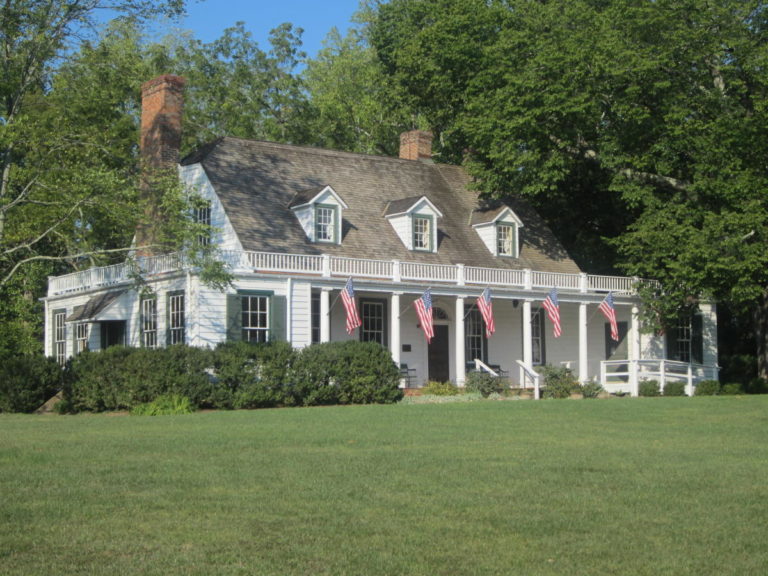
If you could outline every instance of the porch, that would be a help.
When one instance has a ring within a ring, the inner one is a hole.
[[[638,316],[639,301],[634,292],[635,278],[474,267],[461,264],[440,265],[392,260],[357,259],[338,256],[232,251],[219,254],[235,277],[236,290],[265,287],[287,300],[286,338],[295,346],[361,337],[345,333],[343,307],[333,305],[348,278],[353,278],[359,302],[381,302],[382,343],[390,349],[394,361],[405,368],[410,386],[420,386],[430,379],[449,379],[461,385],[476,359],[491,368],[506,371],[515,385],[529,387],[538,364],[568,365],[580,381],[599,380],[606,389],[636,393],[638,382],[659,372],[657,364],[664,355],[665,345],[657,336],[641,334]],[[191,271],[180,254],[167,254],[50,278],[48,300],[60,302],[74,296],[131,286],[138,275],[148,283],[159,283]],[[429,286],[435,301],[438,340],[427,346],[411,304]],[[477,315],[472,313],[475,301],[484,287],[492,287],[497,333],[488,341],[478,337]],[[609,347],[602,318],[596,308],[608,292],[613,292],[622,341]],[[555,339],[540,303],[553,286],[559,291],[564,337]],[[201,326],[200,318],[211,318],[211,312],[195,309],[217,299],[187,279],[188,289],[197,294],[185,300],[190,326]],[[716,348],[711,365],[690,369],[690,382],[716,374]],[[202,337],[191,331],[186,341],[193,345],[213,345],[226,338],[226,334]],[[660,369],[664,379],[676,379],[683,369],[667,360]]]

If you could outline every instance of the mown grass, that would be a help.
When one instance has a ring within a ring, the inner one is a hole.
[[[187,416],[0,416],[0,574],[446,574],[732,575],[766,574],[768,552],[768,397],[481,402],[471,404],[343,407],[204,413]]]

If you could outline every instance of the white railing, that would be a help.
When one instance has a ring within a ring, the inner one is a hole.
[[[693,395],[697,383],[703,380],[718,379],[719,366],[698,364],[662,359],[649,359],[647,360],[614,360],[601,362],[601,385],[609,392],[627,392],[634,396],[639,396],[639,383],[645,380],[655,380],[659,382],[659,386],[662,393],[667,383],[671,381],[684,381],[686,386],[686,394]]]
[[[633,293],[637,279],[620,277],[554,273],[527,270],[473,267],[461,265],[430,264],[389,260],[361,259],[323,255],[312,255],[260,252],[223,251],[219,255],[232,271],[266,273],[270,272],[317,275],[325,277],[348,277],[373,278],[398,282],[405,281],[446,283],[457,285],[492,286],[529,290],[535,288],[547,288],[555,286],[564,291]],[[130,281],[134,275],[152,276],[180,270],[185,263],[178,253],[151,257],[143,257],[127,263],[90,269],[49,279],[49,295],[75,292]]]
[[[331,257],[331,274],[341,276],[347,277],[351,276],[356,277],[379,278],[393,278],[394,261],[371,260],[365,259],[357,259],[342,257]]]
[[[500,375],[499,373],[479,359],[474,359],[475,370],[479,372],[485,372],[495,377],[499,377]]]
[[[524,362],[520,360],[515,360],[519,366],[519,383],[521,388],[527,389],[529,382],[533,384],[534,390],[534,398],[538,400],[540,397],[540,375],[530,367],[526,366]]]

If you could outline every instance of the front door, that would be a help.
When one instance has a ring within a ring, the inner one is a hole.
[[[101,348],[105,349],[112,346],[120,346],[125,345],[126,321],[103,321],[100,323],[101,337]]]
[[[450,379],[449,362],[449,331],[447,325],[434,325],[434,336],[428,347],[428,373],[430,381],[446,382]]]

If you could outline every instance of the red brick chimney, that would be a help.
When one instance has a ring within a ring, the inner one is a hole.
[[[418,130],[414,130],[405,132],[400,135],[400,152],[399,156],[401,159],[414,160],[431,160],[432,154],[432,144],[433,136],[431,132]]]
[[[141,197],[144,208],[144,218],[137,226],[135,244],[138,256],[147,256],[162,252],[160,230],[164,220],[160,207],[158,192],[166,183],[164,179],[175,178],[181,141],[184,78],[172,75],[162,75],[141,85],[142,103],[140,144],[141,172]]]

